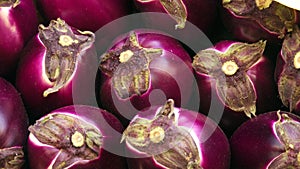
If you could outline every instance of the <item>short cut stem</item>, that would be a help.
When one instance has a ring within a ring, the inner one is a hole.
[[[75,147],[82,147],[84,144],[84,137],[80,132],[76,131],[75,131],[73,135],[72,133],[71,139],[72,145]]]
[[[163,140],[165,136],[165,132],[163,128],[159,127],[156,127],[150,131],[150,136],[149,136],[151,141],[154,143],[159,143]]]
[[[122,52],[119,57],[119,61],[122,63],[124,63],[128,61],[134,54],[131,50],[127,50],[123,52]]]
[[[297,52],[295,56],[293,61],[294,65],[294,66],[296,69],[300,69],[300,52]]]
[[[239,68],[237,64],[233,61],[227,61],[225,62],[224,62],[222,66],[222,70],[226,75],[231,76],[235,74],[238,70]]]

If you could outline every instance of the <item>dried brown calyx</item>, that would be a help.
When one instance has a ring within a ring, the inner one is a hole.
[[[15,147],[0,149],[0,168],[3,169],[20,169],[24,165],[25,161],[23,149],[23,147],[19,147],[17,146]]]
[[[285,152],[284,152],[273,159],[269,164],[267,169],[279,169],[286,168],[295,169],[300,168],[300,123],[292,119],[286,114],[280,114],[280,111],[278,111],[278,121],[275,122],[273,128],[276,135],[278,139],[285,147]]]
[[[69,166],[78,161],[87,160],[92,160],[98,158],[99,154],[103,141],[103,137],[100,131],[96,127],[81,119],[77,117],[71,115],[63,114],[49,114],[36,122],[35,124],[29,127],[29,130],[41,143],[55,147],[60,150],[59,155],[53,165],[53,168],[64,168]]]
[[[285,63],[283,70],[279,78],[278,85],[279,94],[282,101],[284,105],[290,108],[290,111],[294,110],[300,100],[300,76],[299,78],[300,72],[300,31],[299,29],[296,25],[291,35],[285,37],[284,41],[282,45],[282,49],[281,51],[282,57]]]
[[[160,2],[166,11],[177,23],[177,25],[175,25],[175,29],[183,29],[185,26],[187,18],[187,11],[185,5],[182,0],[160,0]]]
[[[100,62],[100,67],[101,71],[112,78],[112,85],[114,90],[119,97],[123,99],[126,99],[133,95],[141,95],[149,89],[150,81],[150,70],[149,66],[152,60],[162,55],[162,49],[146,48],[142,47],[139,43],[135,32],[131,32],[124,45],[120,48],[112,50],[104,54]]]
[[[235,111],[243,111],[248,117],[255,116],[256,110],[256,102],[257,96],[253,85],[251,82],[249,77],[246,72],[252,66],[262,57],[266,45],[266,41],[261,41],[252,44],[242,43],[234,43],[224,52],[220,52],[214,49],[208,49],[200,51],[194,58],[192,65],[197,72],[206,74],[212,76],[216,81],[216,86],[219,97],[223,101],[226,106]]]
[[[39,37],[42,42],[46,48],[46,54],[44,62],[45,66],[45,72],[48,78],[53,84],[53,86],[44,91],[43,96],[46,97],[50,94],[59,91],[71,78],[76,68],[79,58],[83,55],[85,51],[93,45],[95,38],[94,34],[92,32],[86,31],[83,32],[78,30],[73,29],[62,20],[58,18],[57,20],[52,20],[47,28],[41,24],[39,27]]]
[[[19,5],[20,4],[20,0],[0,0],[0,7],[13,7],[13,8]]]
[[[270,32],[278,34],[278,38],[284,38],[285,34],[293,30],[293,26],[296,21],[296,11],[293,9],[276,2],[272,2],[271,0],[233,0],[227,1],[229,0],[223,0],[223,6],[234,13],[236,15],[256,21],[259,24],[266,30]]]
[[[131,122],[131,123],[124,132],[122,138],[121,142],[125,140],[127,144],[131,145],[137,151],[145,153],[148,155],[153,157],[155,161],[164,166],[168,168],[176,168],[197,169],[201,169],[201,161],[199,151],[194,139],[191,135],[188,130],[182,127],[178,126],[177,121],[178,115],[174,110],[174,100],[169,99],[162,108],[158,112],[153,119],[138,118]]]

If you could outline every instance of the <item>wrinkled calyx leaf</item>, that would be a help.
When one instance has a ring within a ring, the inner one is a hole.
[[[174,112],[174,101],[170,98],[161,109],[157,113],[153,119],[138,118],[131,122],[123,134],[122,141],[126,140],[126,143],[132,146],[137,151],[145,153],[153,157],[155,161],[164,166],[168,168],[176,168],[197,169],[201,169],[200,165],[201,161],[198,149],[194,140],[194,139],[188,131],[188,130],[182,127],[178,126],[177,121],[178,116],[177,112]]]
[[[284,105],[290,108],[290,112],[296,109],[297,105],[300,100],[300,79],[299,74],[300,74],[299,70],[300,66],[300,32],[299,28],[295,25],[294,30],[290,36],[286,36],[283,42],[281,51],[282,57],[285,63],[284,66],[282,73],[280,75],[278,83],[278,88],[280,97]]]
[[[54,168],[63,168],[67,167],[71,165],[77,161],[86,160],[93,160],[99,156],[99,152],[103,142],[103,137],[100,131],[94,126],[83,120],[78,117],[73,116],[65,114],[50,114],[38,120],[34,125],[29,127],[29,130],[41,143],[55,147],[60,150],[59,156],[54,163]]]
[[[15,146],[17,147],[15,147],[0,149],[0,168],[3,169],[20,169],[23,165],[25,162],[24,154],[23,149],[23,147]]]
[[[283,5],[276,2],[272,2],[272,4],[270,0],[233,0],[229,1],[223,1],[223,6],[234,13],[236,15],[256,21],[260,25],[266,30],[277,34],[279,38],[284,38],[287,32],[291,32],[296,21],[296,11]],[[257,4],[261,4],[258,7]]]
[[[162,55],[162,49],[146,48],[142,47],[139,43],[135,32],[131,32],[128,37],[126,41],[122,47],[117,49],[111,50],[103,55],[99,66],[100,70],[112,78],[112,86],[117,95],[118,96],[123,99],[129,98],[133,95],[141,95],[149,89],[150,81],[150,70],[149,66],[152,60]]]
[[[48,78],[53,84],[53,86],[44,91],[43,96],[46,97],[50,94],[59,91],[71,78],[76,68],[78,59],[83,55],[85,50],[89,48],[93,45],[95,38],[94,33],[87,31],[82,32],[82,31],[72,29],[66,22],[58,18],[57,20],[52,20],[47,28],[41,24],[39,27],[39,37],[42,42],[46,48],[46,54],[44,62],[45,66],[45,72]]]
[[[178,23],[175,25],[175,29],[183,29],[185,26],[187,18],[187,11],[184,2],[181,0],[160,0],[160,2],[165,10],[166,10],[167,14],[168,14]]]
[[[13,8],[20,4],[20,0],[0,0],[0,7],[13,7]]]
[[[192,64],[194,68],[198,73],[203,73],[212,76],[216,81],[216,86],[218,94],[223,102],[231,109],[235,111],[244,111],[248,117],[255,116],[256,110],[256,93],[253,85],[249,77],[246,72],[252,66],[262,57],[266,45],[266,41],[259,41],[259,42],[250,44],[244,43],[234,43],[228,47],[228,48],[225,52],[221,52],[217,50],[211,48],[207,49],[201,51],[195,56]]]
[[[278,119],[279,120],[274,123],[274,130],[276,135],[279,140],[285,147],[285,152],[274,158],[270,163],[268,167],[268,169],[274,169],[291,168],[293,169],[300,168],[300,123],[292,119],[286,114],[280,114],[280,111],[278,111]]]

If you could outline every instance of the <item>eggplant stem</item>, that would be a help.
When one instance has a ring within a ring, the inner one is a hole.
[[[297,52],[295,56],[293,61],[294,65],[294,66],[296,69],[300,69],[300,52]]]
[[[124,63],[128,61],[134,54],[131,50],[127,50],[123,52],[122,52],[119,57],[119,61],[122,63]]]
[[[165,137],[165,132],[163,128],[158,126],[158,127],[153,128],[150,132],[149,139],[150,137],[150,141],[152,141],[154,143],[160,143]]]
[[[84,137],[80,132],[76,131],[75,131],[73,135],[71,137],[71,141],[73,146],[76,147],[82,147],[84,144]]]
[[[223,63],[222,68],[222,70],[226,75],[231,76],[235,74],[238,70],[239,68],[237,64],[233,61],[225,61],[227,62]]]

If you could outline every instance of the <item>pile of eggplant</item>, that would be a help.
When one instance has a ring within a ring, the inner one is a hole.
[[[0,168],[7,169],[256,169],[300,169],[300,6],[297,1],[269,0],[72,0],[0,0]]]

